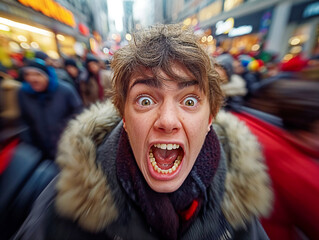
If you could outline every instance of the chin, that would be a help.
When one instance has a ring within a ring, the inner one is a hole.
[[[182,185],[183,181],[181,183],[177,182],[176,183],[168,182],[164,182],[148,183],[148,184],[155,192],[162,193],[170,193],[174,192],[179,189],[180,186]]]

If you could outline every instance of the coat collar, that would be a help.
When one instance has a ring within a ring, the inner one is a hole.
[[[97,148],[105,137],[120,122],[120,117],[111,102],[107,101],[92,106],[70,122],[60,141],[58,151],[57,162],[62,170],[57,185],[57,197],[55,203],[58,213],[63,216],[78,222],[81,227],[92,232],[98,232],[119,218],[118,202],[121,200],[116,197],[111,181],[105,176],[100,164],[96,164]],[[220,127],[217,133],[222,143],[226,148],[226,154],[230,159],[227,163],[227,169],[225,185],[225,192],[222,203],[222,211],[231,225],[235,228],[242,227],[254,217],[268,214],[272,201],[272,194],[270,188],[270,182],[260,149],[259,145],[255,137],[251,134],[246,126],[230,113],[220,111],[215,121],[215,125]]]

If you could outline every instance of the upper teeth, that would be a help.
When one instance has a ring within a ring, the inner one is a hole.
[[[154,170],[158,172],[159,173],[167,174],[170,173],[175,172],[179,165],[180,165],[182,158],[183,157],[179,155],[175,161],[172,167],[166,170],[161,169],[157,164],[157,163],[152,151],[152,148],[150,148],[149,153],[149,158]],[[170,150],[179,148],[179,145],[177,144],[154,144],[154,147],[158,147],[157,148]],[[164,166],[167,164],[163,164]]]
[[[162,144],[158,143],[160,144],[154,144],[154,148],[155,147],[162,149],[172,150],[173,149],[177,149],[179,148],[179,144]]]

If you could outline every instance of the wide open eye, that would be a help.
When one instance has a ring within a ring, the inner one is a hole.
[[[188,107],[192,107],[196,106],[198,102],[198,98],[194,97],[188,97],[183,100],[183,104]]]
[[[148,106],[154,104],[154,102],[150,97],[142,96],[140,97],[139,97],[137,101],[139,105],[144,106]]]

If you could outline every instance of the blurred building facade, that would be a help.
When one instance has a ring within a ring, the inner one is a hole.
[[[250,51],[257,51],[262,48],[280,57],[288,59],[297,54],[301,53],[308,57],[318,54],[319,50],[318,43],[319,10],[319,5],[318,1],[312,0],[174,0],[170,1],[166,0],[164,5],[165,7],[163,14],[165,18],[164,22],[168,23],[173,22],[182,22],[186,25],[192,25],[197,33],[203,36],[202,42],[208,46],[208,50],[212,52],[216,50],[215,45],[220,46],[233,53],[239,52],[243,50]]]
[[[10,65],[8,56],[23,51],[27,51],[41,50],[45,52],[53,58],[58,58],[61,56],[84,55],[87,50],[93,47],[95,43],[108,34],[107,2],[103,0],[96,0],[93,5],[90,0],[47,0],[43,1],[21,0],[2,0],[0,4],[0,60],[5,65]]]

